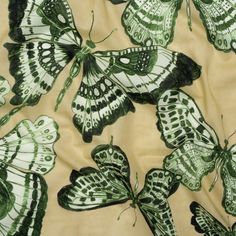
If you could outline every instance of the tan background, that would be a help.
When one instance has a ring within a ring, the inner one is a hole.
[[[131,168],[131,184],[135,183],[135,173],[138,173],[141,189],[145,174],[149,169],[162,166],[163,157],[171,152],[160,139],[160,134],[156,128],[156,106],[135,104],[136,112],[121,118],[114,124],[105,128],[102,135],[94,138],[92,143],[88,144],[83,143],[81,136],[74,127],[71,120],[73,115],[71,109],[71,102],[77,90],[81,80],[81,75],[75,81],[66,95],[57,113],[53,112],[56,97],[69,73],[70,63],[59,76],[51,92],[42,98],[37,106],[23,109],[20,113],[13,117],[9,123],[0,129],[0,137],[6,134],[20,121],[25,118],[34,120],[41,114],[53,117],[59,125],[60,138],[55,146],[57,156],[55,168],[45,176],[49,190],[49,197],[48,206],[42,229],[42,236],[102,236],[106,235],[113,236],[151,236],[152,234],[140,211],[136,210],[138,220],[135,227],[131,227],[134,221],[134,213],[132,209],[125,212],[119,221],[116,220],[119,214],[129,203],[109,207],[85,212],[72,212],[62,209],[57,203],[56,196],[61,187],[69,183],[69,176],[72,169],[79,169],[86,166],[95,166],[89,154],[96,145],[110,142],[110,136],[114,135],[114,143],[120,146],[128,156]],[[193,58],[198,64],[202,65],[202,76],[190,87],[185,87],[183,90],[195,98],[206,120],[216,131],[223,145],[224,138],[229,136],[236,128],[236,55],[232,53],[224,53],[216,50],[207,40],[204,28],[197,12],[192,3],[192,12],[193,32],[188,31],[186,11],[184,1],[176,22],[174,42],[168,48],[182,52]],[[121,25],[120,20],[125,4],[113,5],[107,0],[68,0],[73,12],[76,25],[85,42],[91,23],[91,10],[95,11],[95,24],[92,36],[94,41],[100,40],[115,28],[119,29],[104,42],[97,45],[96,50],[122,49],[132,46]],[[178,235],[183,236],[197,235],[190,223],[191,214],[189,210],[189,205],[194,199],[204,206],[221,221],[226,225],[232,225],[236,220],[235,218],[227,215],[221,205],[222,193],[222,181],[219,179],[212,192],[208,192],[209,187],[214,178],[215,172],[203,180],[203,187],[201,192],[191,192],[181,186],[175,194],[169,199]],[[8,70],[9,66],[7,55],[7,50],[2,46],[6,42],[12,42],[8,36],[8,12],[7,7],[8,1],[4,0],[0,2],[1,13],[0,18],[0,74],[10,81],[13,86],[14,80],[10,75]],[[8,104],[0,109],[0,117],[8,111],[12,106]],[[236,135],[230,140],[230,144],[236,143]],[[224,116],[223,125],[220,118],[222,113]],[[7,103],[13,94],[7,95]]]

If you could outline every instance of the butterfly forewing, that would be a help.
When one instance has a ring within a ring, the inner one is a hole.
[[[213,216],[197,202],[192,202],[190,206],[190,209],[193,214],[192,218],[191,219],[191,223],[195,228],[196,231],[205,235],[206,236],[213,236],[230,235],[226,233],[228,232],[228,231],[226,227],[223,225]]]
[[[71,10],[66,0],[10,0],[9,5],[10,36],[14,41],[19,42],[25,42],[25,41],[38,39],[39,40],[46,40],[59,43],[68,44],[74,44],[80,46],[82,42],[82,38],[81,37],[76,29],[73,18]]]
[[[200,16],[206,29],[209,42],[213,43],[216,48],[222,50],[226,52],[232,50],[236,51],[236,9],[235,0],[213,0],[209,1],[197,0],[193,0],[196,7],[200,12]]]
[[[174,193],[177,189],[179,185],[177,180],[171,172],[159,169],[152,169],[146,174],[144,187],[142,191],[138,195],[138,204],[141,211],[155,236],[162,235],[177,235],[174,224],[170,207],[167,200],[170,195]]]
[[[198,78],[201,72],[200,67],[191,59],[185,55],[180,53],[174,52],[159,46],[152,46],[150,47],[136,47],[118,51],[114,51],[98,52],[94,53],[97,64],[105,74],[109,76],[113,82],[117,84],[134,100],[141,103],[150,103],[155,104],[161,93],[171,88],[178,88],[183,86],[192,84],[193,80]]]
[[[183,0],[178,0],[164,1],[156,0],[152,1],[148,0],[133,0],[128,4],[122,16],[122,22],[128,35],[134,43],[142,45],[151,45],[155,44],[160,45],[165,47],[173,40],[174,28],[176,19],[180,8]]]
[[[168,147],[172,148],[181,146],[184,142],[191,141],[203,147],[210,148],[212,149],[219,144],[218,138],[215,132],[205,121],[198,107],[192,98],[183,92],[176,90],[168,90],[162,94],[157,104],[158,113],[157,111],[158,119],[157,126],[160,131],[165,142]]]
[[[45,209],[47,204],[47,186],[43,178],[39,175],[34,173],[24,172],[2,163],[0,164],[1,172],[1,181],[0,179],[1,190],[0,194],[1,196],[0,227],[0,231],[1,235],[32,235],[39,236],[41,230],[42,224],[42,220],[45,213]]]
[[[10,86],[8,82],[4,77],[0,76],[0,107],[4,105],[5,104],[5,100],[4,96],[10,91]]]
[[[55,159],[56,155],[53,148],[54,142],[58,139],[58,135],[57,130],[58,128],[56,124],[52,119],[45,116],[41,116],[33,123],[28,120],[24,120],[19,123],[13,130],[6,135],[0,139],[0,161],[10,164],[18,168],[39,173],[40,174],[45,174],[51,170],[54,166]]]

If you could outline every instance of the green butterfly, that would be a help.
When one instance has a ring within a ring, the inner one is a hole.
[[[235,236],[236,234],[236,223],[233,224],[232,228],[227,228],[213,216],[197,202],[192,202],[190,206],[190,209],[193,214],[192,218],[191,219],[191,223],[194,227],[195,225],[195,230],[200,233],[204,234],[204,236]]]
[[[90,167],[83,168],[78,171],[73,170],[70,177],[71,184],[62,188],[58,194],[58,203],[64,208],[69,210],[80,211],[105,207],[111,205],[123,203],[131,199],[132,203],[129,205],[134,208],[138,206],[144,216],[154,235],[176,235],[171,212],[167,199],[172,194],[177,190],[179,183],[171,172],[160,169],[151,169],[146,175],[144,186],[142,190],[137,194],[137,184],[133,191],[130,182],[130,167],[125,153],[117,146],[110,144],[106,145],[98,145],[92,152],[92,159],[96,162],[98,169]]]
[[[5,100],[4,97],[10,90],[10,86],[8,82],[4,77],[0,76],[0,107],[4,105],[5,104]]]
[[[89,34],[89,39],[82,47],[82,39],[75,25],[71,10],[66,0],[9,0],[10,37],[17,43],[8,43],[4,45],[9,50],[10,72],[15,78],[16,82],[13,88],[15,95],[10,102],[18,107],[0,120],[2,125],[8,121],[10,117],[23,107],[36,105],[39,101],[41,96],[47,93],[52,87],[59,74],[70,61],[74,59],[69,76],[57,100],[57,108],[73,79],[78,77],[81,67],[83,67],[82,81],[79,89],[72,102],[73,122],[75,126],[83,136],[84,141],[91,142],[93,135],[100,135],[106,125],[112,124],[120,117],[125,115],[130,111],[134,112],[135,109],[130,99],[142,103],[155,103],[157,95],[169,88],[174,88],[191,84],[193,80],[200,76],[200,67],[187,56],[163,48],[159,46],[145,47],[137,47],[114,51],[94,52],[95,44],[91,39],[92,24]]]
[[[50,118],[45,116],[41,116],[33,123],[28,120],[23,120],[9,133],[0,139],[0,235],[9,236],[15,235],[39,236],[41,229],[47,203],[47,185],[42,176],[50,171],[54,166],[55,159],[56,155],[53,149],[54,142],[58,139],[57,126],[55,122]]]
[[[174,33],[174,29],[178,12],[182,4],[182,0],[169,0],[165,1],[159,0],[125,0],[127,1],[119,0],[109,0],[116,4],[127,2],[129,2],[125,9],[122,16],[122,23],[127,33],[130,37],[133,43],[143,45],[148,45],[157,44],[165,47],[173,41]],[[232,50],[236,53],[236,5],[235,0],[193,0],[194,5],[199,12],[202,21],[206,30],[209,42],[213,44],[216,49],[228,52]],[[186,0],[189,26],[191,30],[191,17],[190,0]]]
[[[197,105],[192,98],[183,92],[178,90],[168,90],[162,94],[157,104],[158,110],[157,114],[158,118],[157,126],[161,133],[164,141],[169,148],[176,149],[164,159],[164,168],[180,176],[181,176],[181,183],[191,190],[196,191],[201,190],[201,181],[204,176],[216,169],[217,174],[210,188],[210,192],[215,184],[218,177],[218,170],[220,170],[220,175],[222,179],[224,188],[222,204],[225,209],[229,214],[236,215],[236,144],[229,148],[228,147],[228,140],[225,140],[225,147],[221,147],[217,136],[213,128],[206,123]]]

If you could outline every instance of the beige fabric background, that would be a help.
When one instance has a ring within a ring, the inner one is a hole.
[[[94,138],[92,143],[86,145],[82,140],[81,136],[73,126],[72,119],[71,102],[80,84],[81,76],[76,79],[66,95],[58,111],[54,114],[55,99],[63,85],[65,78],[69,75],[70,63],[59,76],[52,90],[42,98],[37,106],[24,108],[19,114],[14,116],[8,124],[0,128],[1,137],[11,130],[18,122],[25,118],[35,120],[38,116],[43,114],[54,118],[59,125],[60,138],[55,145],[57,156],[55,168],[45,176],[48,186],[49,199],[46,214],[43,223],[42,236],[102,236],[106,235],[113,236],[151,236],[152,234],[140,211],[136,209],[138,219],[135,227],[131,227],[135,218],[133,209],[127,210],[117,222],[117,218],[120,212],[129,205],[129,202],[122,204],[101,209],[83,212],[72,212],[62,209],[57,203],[57,192],[65,185],[69,183],[69,176],[72,169],[79,169],[86,166],[95,166],[90,156],[90,152],[96,145],[108,143],[112,134],[114,138],[114,144],[119,145],[128,156],[131,168],[131,184],[135,183],[135,173],[138,173],[141,190],[145,174],[149,169],[162,166],[163,157],[171,152],[160,139],[160,134],[156,128],[156,106],[135,104],[136,112],[121,118],[114,124],[105,128],[102,135]],[[224,138],[229,136],[236,128],[236,55],[232,53],[224,53],[216,50],[207,40],[205,30],[197,12],[192,3],[192,12],[193,32],[188,31],[187,18],[185,10],[185,3],[184,1],[176,23],[174,40],[168,48],[182,52],[193,58],[198,64],[202,65],[202,75],[192,86],[182,89],[194,97],[206,120],[215,130],[223,144]],[[117,31],[103,43],[97,45],[97,50],[123,49],[132,46],[121,25],[120,20],[125,4],[113,6],[108,0],[68,0],[73,12],[76,25],[85,42],[91,23],[91,10],[95,11],[95,23],[92,35],[94,41],[100,40],[116,27]],[[214,178],[215,172],[203,180],[203,186],[201,192],[191,192],[181,185],[177,192],[168,199],[171,207],[178,235],[183,236],[197,235],[190,223],[191,215],[189,208],[190,202],[194,200],[200,203],[226,225],[231,225],[236,221],[234,217],[227,215],[221,205],[222,195],[222,181],[219,179],[212,192],[208,192],[209,187]],[[10,81],[12,87],[14,80],[8,71],[9,65],[7,57],[7,50],[2,46],[6,42],[12,42],[8,36],[8,1],[2,0],[0,4],[1,13],[0,18],[0,74]],[[8,112],[12,106],[8,103],[13,94],[11,92],[7,97],[7,104],[0,109],[0,116]],[[236,135],[230,140],[230,144],[236,143]],[[223,125],[220,118],[222,113],[224,117]]]

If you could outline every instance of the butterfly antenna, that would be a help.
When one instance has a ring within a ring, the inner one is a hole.
[[[114,29],[103,39],[99,41],[93,43],[96,44],[100,43],[104,41],[112,35],[117,29],[116,28]]]
[[[89,34],[89,38],[92,42],[91,36],[91,34],[94,24],[94,11],[93,10],[91,11],[92,15],[92,22],[90,28],[89,33],[88,36]]]
[[[192,30],[192,21],[191,17],[192,19],[191,9],[190,0],[186,0],[186,10],[188,21],[188,26],[190,30],[191,32]]]
[[[134,220],[133,227],[135,227],[137,220],[136,208],[134,208],[135,222]]]
[[[1,127],[7,123],[13,115],[14,115],[18,112],[24,107],[27,105],[24,104],[18,107],[13,108],[9,113],[5,115],[1,118],[0,119],[0,127]]]
[[[228,142],[230,138],[236,134],[236,129],[233,133],[228,136],[227,140]]]
[[[120,220],[121,216],[124,212],[130,208],[132,207],[130,206],[128,207],[121,211],[121,212],[117,218],[117,220]]]

